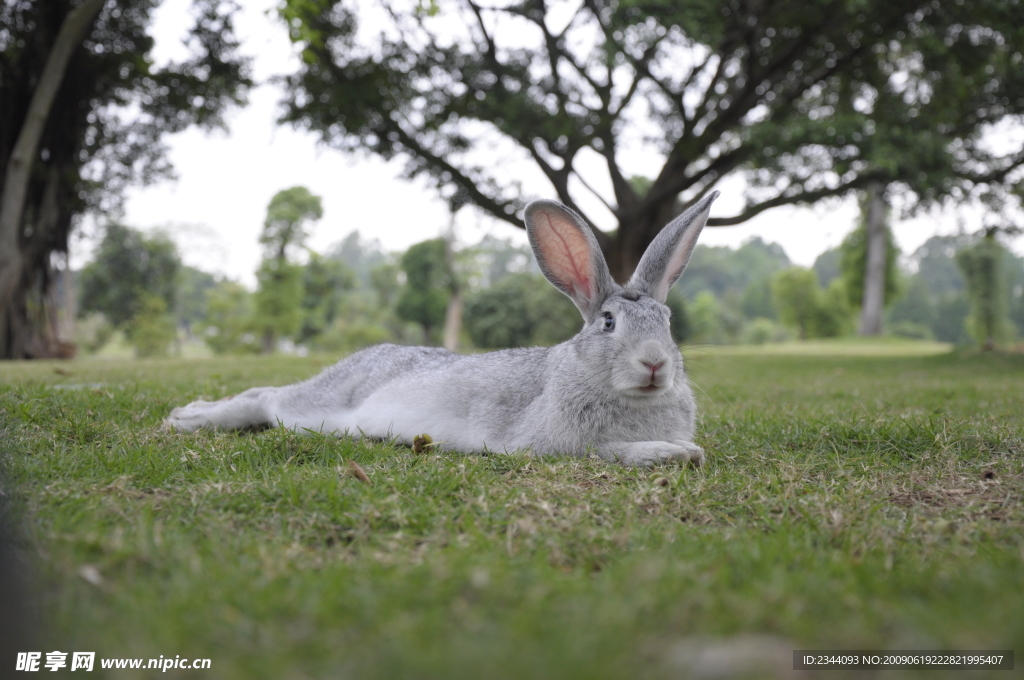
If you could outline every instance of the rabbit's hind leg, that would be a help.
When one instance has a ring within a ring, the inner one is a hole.
[[[234,430],[272,425],[276,425],[270,402],[273,394],[278,389],[271,387],[249,389],[237,395],[213,402],[199,400],[182,407],[174,408],[165,420],[163,426],[164,430],[192,432],[199,429]]]

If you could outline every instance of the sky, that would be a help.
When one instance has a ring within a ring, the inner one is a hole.
[[[270,79],[293,70],[298,62],[284,28],[272,11],[276,0],[246,0],[235,20],[244,53],[252,57],[253,75],[259,86],[251,91],[248,106],[227,113],[228,131],[205,133],[194,129],[164,138],[178,179],[131,189],[126,197],[124,223],[146,231],[164,228],[176,241],[186,264],[254,286],[261,251],[257,240],[270,198],[281,189],[301,184],[323,198],[324,218],[314,226],[308,246],[324,253],[354,230],[379,241],[385,250],[402,251],[412,244],[445,233],[453,222],[445,204],[423,183],[401,179],[401,161],[387,162],[365,154],[347,154],[321,146],[314,134],[276,124],[283,92]],[[814,207],[780,207],[765,212],[741,225],[704,229],[700,243],[735,247],[755,236],[781,244],[794,263],[809,267],[820,253],[839,244],[858,219],[853,198],[825,202]],[[962,225],[971,232],[980,226],[980,213],[968,209],[936,212],[893,223],[896,242],[908,254],[936,233],[955,233]],[[156,42],[153,55],[157,64],[186,56],[181,40],[190,24],[190,0],[165,0],[154,14],[152,31]],[[526,244],[524,231],[467,207],[456,217],[455,234],[459,243],[474,244],[487,234]],[[728,217],[742,209],[743,180],[729,177],[717,186],[722,192],[711,213]],[[96,242],[97,228],[86,228],[72,246],[72,265],[78,267],[87,262]],[[539,197],[556,197],[540,178],[524,178],[524,186]],[[658,167],[656,158],[647,158],[638,150],[624,163],[635,168]],[[1015,251],[1024,252],[1024,238],[1011,244]]]

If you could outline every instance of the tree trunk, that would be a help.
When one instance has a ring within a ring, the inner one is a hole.
[[[649,212],[639,214],[628,222],[620,222],[619,227],[615,233],[602,244],[606,246],[604,253],[612,278],[620,284],[625,284],[633,274],[647,248],[660,231],[681,213],[684,206],[676,200],[664,202]]]
[[[38,147],[55,98],[63,80],[70,57],[81,44],[94,19],[104,5],[105,0],[87,0],[69,13],[62,24],[33,93],[25,119],[6,165],[2,190],[0,194],[0,357],[10,357],[14,342],[13,333],[19,330],[12,316],[12,303],[16,292],[20,287],[24,262],[21,247],[23,213],[33,165],[38,153]]]
[[[264,355],[270,355],[274,353],[276,348],[276,332],[272,329],[266,329],[263,334],[262,339],[261,353]]]
[[[463,305],[463,298],[460,290],[455,290],[450,297],[446,310],[443,343],[444,348],[450,351],[456,351],[458,344],[462,321]]]
[[[456,351],[458,344],[462,321],[463,305],[462,287],[456,272],[453,244],[455,239],[454,230],[454,213],[448,231],[444,238],[444,255],[451,280],[450,285],[450,295],[446,310],[442,343],[444,348],[450,351]]]
[[[885,211],[884,186],[879,183],[872,183],[868,189],[868,199],[866,221],[866,249],[864,286],[859,329],[860,336],[878,336],[882,334],[887,253],[887,242],[885,228]]]

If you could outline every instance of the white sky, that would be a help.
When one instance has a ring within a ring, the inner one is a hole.
[[[127,196],[124,223],[145,230],[168,227],[188,264],[253,285],[261,252],[257,240],[270,198],[281,189],[302,184],[324,199],[324,218],[315,226],[309,246],[322,253],[354,230],[379,240],[386,250],[403,250],[413,243],[442,234],[451,221],[445,204],[425,185],[399,179],[401,162],[386,163],[371,156],[347,155],[318,145],[313,134],[275,125],[281,93],[276,85],[262,84],[251,92],[248,106],[227,114],[229,131],[207,135],[194,129],[165,138],[179,180],[131,190]],[[813,208],[782,207],[770,210],[739,226],[708,228],[700,238],[703,244],[736,246],[755,235],[781,244],[794,263],[809,266],[821,252],[838,244],[853,227],[857,212],[853,199],[825,203]],[[294,70],[297,61],[284,29],[272,13],[276,0],[246,0],[235,21],[244,52],[253,57],[253,75],[258,83],[265,83],[273,76]],[[155,58],[158,63],[184,55],[180,40],[190,23],[190,0],[166,0],[154,15]],[[957,232],[957,215],[950,210],[894,224],[896,239],[904,253],[910,253],[933,234]],[[455,233],[462,243],[476,243],[485,233],[526,243],[525,232],[468,208],[460,212]],[[733,215],[742,207],[742,179],[721,182],[722,197],[715,204],[712,215]],[[94,244],[89,228],[72,246],[72,265],[78,267],[87,261]],[[525,185],[540,196],[555,196],[543,179],[524,178]],[[980,214],[961,210],[965,226],[970,232],[980,227]],[[635,153],[625,164],[644,167],[644,155]],[[1018,238],[1013,249],[1024,252],[1024,238]]]

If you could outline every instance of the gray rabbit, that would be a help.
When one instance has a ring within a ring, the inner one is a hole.
[[[306,381],[282,387],[261,387],[215,402],[199,401],[174,409],[164,421],[167,429],[193,431],[201,428],[232,429],[278,424],[295,429],[393,438],[409,444],[419,434],[428,433],[439,447],[465,452],[529,450],[536,455],[595,453],[603,459],[631,466],[647,466],[673,461],[703,464],[703,450],[693,442],[695,402],[683,368],[682,356],[669,331],[669,309],[664,305],[669,289],[684,270],[718,192],[711,193],[664,228],[652,242],[626,286],[614,283],[593,232],[578,215],[555,201],[530,202],[524,213],[530,242],[544,276],[575,303],[586,323],[576,336],[554,347],[514,349],[464,356],[437,348],[379,345],[354,354]]]

